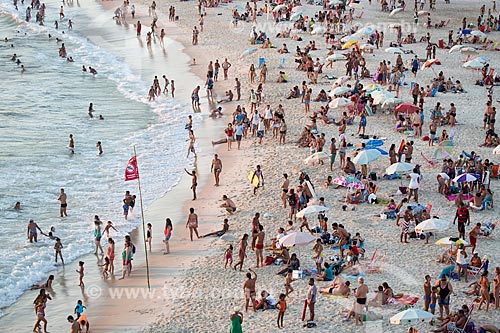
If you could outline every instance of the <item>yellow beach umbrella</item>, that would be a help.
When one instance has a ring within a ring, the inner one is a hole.
[[[347,49],[358,43],[358,41],[356,40],[352,40],[347,42],[342,46],[342,49]]]

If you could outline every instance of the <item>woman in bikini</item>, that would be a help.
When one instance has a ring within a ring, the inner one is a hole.
[[[479,303],[478,310],[481,310],[481,305],[482,307],[483,302],[486,302],[486,311],[487,313],[489,309],[490,299],[489,295],[490,283],[488,279],[488,271],[484,271],[481,276],[480,281],[479,279],[480,288],[481,300],[480,298]]]

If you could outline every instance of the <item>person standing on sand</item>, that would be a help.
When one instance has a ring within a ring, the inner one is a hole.
[[[240,271],[241,273],[245,258],[247,258],[246,251],[246,249],[248,245],[248,234],[244,234],[242,238],[239,243],[238,251],[238,255],[239,261],[233,266],[234,270],[237,270],[237,267],[240,266]]]
[[[317,288],[315,284],[314,278],[310,278],[309,281],[309,288],[307,292],[306,298],[306,302],[309,309],[309,314],[310,314],[309,318],[309,322],[314,322],[315,312],[315,306],[317,294]]]
[[[286,173],[284,173],[283,176],[283,182],[281,186],[281,191],[282,189],[281,196],[281,200],[283,204],[283,208],[286,208],[286,206],[288,195],[287,195],[288,193],[290,182]]]
[[[355,291],[354,295],[356,299],[354,306],[355,320],[356,325],[363,325],[363,318],[364,308],[366,307],[367,295],[369,290],[367,285],[364,284],[364,280],[361,276],[358,279],[358,286]]]
[[[171,94],[172,98],[176,97],[174,95],[175,87],[174,80],[171,80],[170,84],[171,88]]]
[[[253,194],[256,195],[257,188],[265,186],[264,185],[264,178],[262,170],[260,165],[257,165],[252,178],[251,183],[253,183],[254,178],[257,178],[258,182],[257,186],[254,186],[253,190]]]
[[[81,329],[80,325],[78,321],[75,321],[74,317],[70,315],[70,316],[67,317],[67,321],[71,324],[70,331],[70,333],[81,333]]]
[[[231,324],[230,333],[242,333],[242,326],[241,326],[243,322],[243,313],[240,312],[238,307],[234,307],[234,313],[230,315]]]
[[[259,232],[257,236],[255,247],[256,261],[256,267],[259,268],[260,263],[260,267],[264,267],[263,251],[265,238],[265,234],[263,226],[259,223]]]
[[[218,158],[218,154],[215,154],[211,166],[211,174],[213,171],[215,179],[215,183],[214,186],[219,186],[220,184],[220,174],[222,170],[222,161]]]
[[[188,142],[189,140],[188,149],[188,150],[186,158],[188,158],[191,152],[193,153],[195,158],[197,158],[197,156],[194,145],[196,140],[193,130],[189,130],[189,137]]]
[[[113,239],[112,238],[108,238],[108,244],[106,250],[106,256],[109,260],[109,272],[110,274],[114,274],[114,269],[115,249],[115,243]]]
[[[163,254],[165,255],[170,253],[169,245],[169,241],[171,237],[173,229],[172,220],[171,222],[170,218],[167,218],[164,230],[164,237],[165,251]]]
[[[237,94],[237,101],[239,101],[241,97],[241,83],[238,78],[235,78],[235,87],[234,87]]]
[[[60,194],[58,198],[58,200],[60,203],[60,217],[67,217],[67,211],[66,213],[67,205],[67,196],[63,188],[60,189]]]
[[[197,177],[196,172],[194,169],[191,173],[184,169],[185,172],[192,177],[192,183],[191,187],[193,194],[193,201],[197,199],[196,191],[197,183]]]
[[[141,28],[142,30],[141,22],[139,21],[137,21],[136,28],[137,37],[140,37],[141,35]]]
[[[423,310],[428,312],[431,301],[431,292],[432,287],[431,282],[431,277],[428,275],[425,276],[425,281],[423,285],[424,291],[424,305]]]
[[[229,63],[227,58],[225,58],[225,60],[222,64],[223,72],[224,76],[224,80],[227,80],[228,78],[228,69],[232,66],[230,62]]]
[[[256,312],[256,306],[255,302],[256,292],[256,286],[257,274],[250,268],[249,267],[249,271],[246,275],[247,279],[243,284],[245,303],[245,312],[248,312],[249,301],[250,303],[250,300],[253,308],[253,311]],[[253,278],[252,276],[253,273]]]
[[[190,234],[190,240],[193,241],[193,232],[196,234],[197,238],[200,238],[197,228],[198,228],[198,218],[197,214],[194,213],[194,208],[190,208],[190,213],[188,216],[186,223],[186,228],[190,227],[189,228]]]

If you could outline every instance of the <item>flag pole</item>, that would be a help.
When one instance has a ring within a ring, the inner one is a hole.
[[[146,238],[145,221],[143,207],[143,201],[141,187],[140,181],[139,166],[138,168],[139,163],[137,161],[136,147],[135,145],[133,146],[134,150],[134,157],[136,158],[137,172],[139,176],[137,179],[138,183],[139,194],[141,207],[142,227],[143,231],[143,237],[145,252],[146,269],[148,289],[150,290],[150,286],[149,265],[148,258],[147,245]]]

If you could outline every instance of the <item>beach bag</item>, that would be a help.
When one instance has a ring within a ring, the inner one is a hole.
[[[297,204],[297,195],[295,194],[291,195],[288,198],[289,205],[293,207],[294,206]]]
[[[266,256],[265,261],[264,259],[264,263],[267,267],[267,265],[272,265],[274,262],[275,261],[273,257],[271,256]]]

